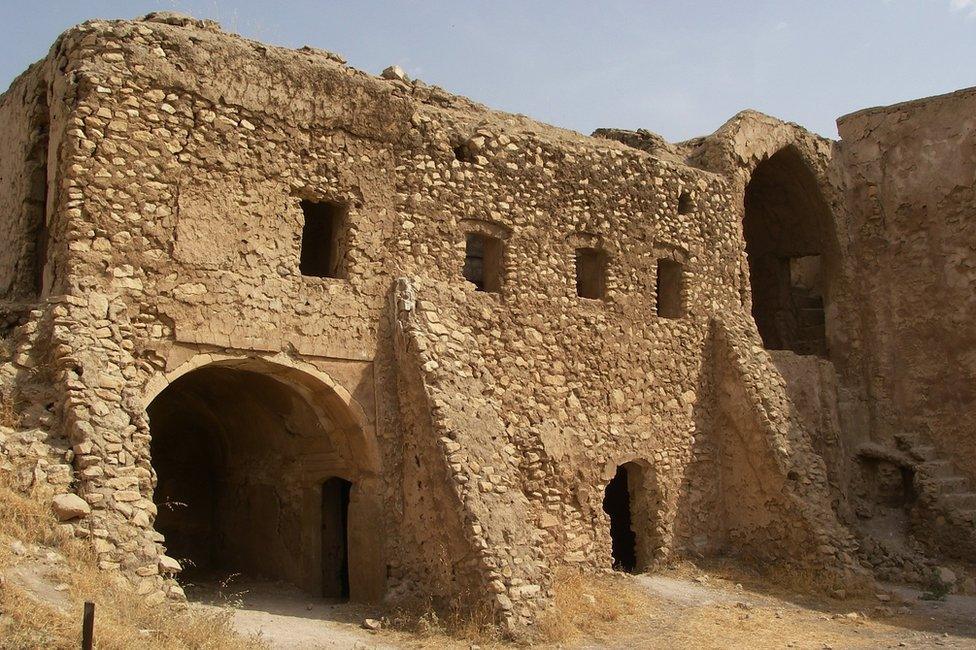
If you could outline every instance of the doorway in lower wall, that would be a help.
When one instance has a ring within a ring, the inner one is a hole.
[[[154,523],[169,555],[179,561],[185,570],[178,576],[185,588],[206,598],[211,591],[248,590],[256,594],[291,589],[331,600],[371,600],[381,598],[385,579],[375,501],[371,500],[376,488],[358,464],[364,449],[358,445],[355,420],[317,379],[300,371],[256,358],[206,364],[176,378],[153,399],[147,409],[150,420],[152,465],[157,477],[153,498],[159,511]]]
[[[322,484],[322,595],[331,598],[349,599],[348,543],[348,519],[350,491],[352,486],[350,482],[340,478],[330,478]]]
[[[630,463],[617,467],[615,477],[606,485],[603,503],[603,508],[610,518],[610,530],[612,545],[613,568],[620,571],[633,572],[637,570],[637,549],[636,534],[633,529],[632,500],[630,489],[629,473],[639,468]]]

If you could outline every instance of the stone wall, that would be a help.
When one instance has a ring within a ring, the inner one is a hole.
[[[505,430],[497,401],[482,398],[490,394],[474,334],[455,320],[452,313],[427,300],[418,300],[417,291],[408,281],[399,280],[394,300],[397,313],[397,357],[401,369],[399,386],[405,426],[412,429],[411,448],[416,469],[405,463],[404,496],[416,512],[404,521],[417,534],[416,547],[428,558],[432,556],[442,565],[429,572],[430,559],[417,563],[425,570],[414,578],[426,593],[445,594],[461,601],[474,601],[495,612],[512,627],[531,622],[545,597],[550,597],[548,568],[541,544],[543,532],[535,523],[526,496],[521,489],[520,454]],[[437,508],[422,502],[439,496]],[[433,578],[439,578],[448,584],[431,584]],[[418,479],[416,492],[411,477],[416,473]]]
[[[11,300],[29,298],[39,293],[42,271],[39,261],[45,259],[47,182],[50,120],[48,108],[48,91],[44,63],[37,63],[16,79],[0,101],[0,142],[4,155],[0,160],[0,209],[6,216],[0,223],[0,241],[4,242],[0,255],[0,299]]]
[[[749,315],[741,207],[749,170],[784,146],[794,144],[820,179],[829,148],[819,139],[769,118],[748,123],[768,151],[746,155],[750,140],[732,127],[657,157],[614,131],[599,140],[491,110],[417,81],[378,79],[347,67],[332,53],[271,47],[222,33],[213,23],[163,14],[143,21],[90,22],[65,32],[48,59],[62,134],[49,208],[52,272],[42,316],[49,324],[35,354],[52,371],[51,427],[70,442],[75,487],[93,511],[70,524],[77,535],[92,538],[101,566],[137,577],[143,594],[181,598],[157,523],[160,494],[151,444],[163,444],[168,425],[215,436],[228,463],[207,466],[295,542],[278,548],[267,570],[293,582],[321,570],[325,550],[314,551],[322,482],[332,477],[350,481],[348,575],[353,598],[424,599],[490,610],[513,632],[532,622],[549,597],[555,567],[610,567],[612,546],[603,490],[622,464],[643,469],[635,504],[640,570],[672,556],[728,553],[832,572],[857,572],[849,536],[833,516],[824,468]],[[301,272],[308,202],[337,205],[335,277],[312,277]],[[467,236],[493,237],[499,269],[495,291],[480,291],[464,278]],[[595,252],[598,298],[580,297],[576,278],[579,250]],[[218,391],[206,379],[220,370],[260,375]],[[248,512],[236,511],[228,532],[244,529]],[[174,395],[189,407],[159,407]],[[169,476],[189,482],[192,470]]]
[[[973,213],[976,178],[976,92],[971,89],[947,95],[858,112],[838,119],[840,135],[836,164],[850,209],[850,245],[859,252],[852,260],[861,290],[857,312],[865,334],[865,371],[871,396],[873,432],[879,440],[890,440],[895,433],[919,434],[932,440],[971,480],[976,478],[976,392],[976,333],[971,325],[976,314],[976,224]]]
[[[849,478],[848,464],[854,453],[852,441],[841,428],[838,410],[838,383],[834,363],[813,355],[802,356],[789,351],[771,351],[771,356],[777,369],[784,379],[788,395],[811,438],[815,451],[826,463],[831,485],[839,498],[845,493]]]
[[[861,571],[855,556],[857,546],[850,532],[837,522],[826,464],[816,448],[804,412],[796,408],[790,397],[791,389],[753,333],[751,323],[742,319],[721,319],[716,325],[719,400],[725,432],[722,470],[729,478],[726,493],[731,544],[750,549],[761,557],[785,563],[797,562],[797,557],[809,556],[805,563],[822,566],[824,573],[846,578]]]

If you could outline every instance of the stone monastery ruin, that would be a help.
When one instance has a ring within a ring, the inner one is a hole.
[[[390,70],[377,79],[323,50],[271,47],[222,32],[215,23],[164,13],[133,21],[92,21],[71,29],[0,98],[0,326],[9,352],[0,372],[4,395],[16,405],[20,427],[2,429],[0,462],[26,486],[52,489],[63,527],[93,544],[101,567],[130,577],[148,599],[184,598],[179,579],[231,573],[294,584],[312,594],[391,603],[419,598],[490,610],[509,631],[529,627],[551,599],[554,571],[563,566],[644,570],[675,558],[725,555],[835,575],[923,581],[935,565],[976,561],[976,136],[976,89],[841,117],[837,143],[757,112],[743,111],[709,136],[673,145],[648,132],[602,129],[589,137],[490,109]],[[882,530],[903,534],[903,545],[888,544]]]

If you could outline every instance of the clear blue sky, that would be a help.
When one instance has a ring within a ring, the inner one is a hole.
[[[673,141],[712,132],[741,108],[754,108],[836,138],[834,118],[851,111],[976,85],[976,0],[751,0],[747,1],[651,0],[626,2],[609,0],[413,0],[297,0],[289,2],[270,0],[42,0],[38,2],[3,0],[0,10],[0,84],[4,87],[30,63],[44,55],[61,30],[89,18],[131,18],[153,10],[173,10],[218,20],[226,30],[289,48],[309,45],[340,52],[353,65],[376,74],[389,64],[399,64],[411,75],[495,107],[587,133],[600,126],[650,129]]]

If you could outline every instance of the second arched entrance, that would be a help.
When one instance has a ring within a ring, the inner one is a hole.
[[[752,313],[766,349],[789,350],[799,354],[827,356],[826,307],[830,297],[830,279],[833,272],[831,251],[833,227],[828,206],[819,189],[816,178],[796,148],[788,145],[759,164],[745,190],[744,220],[743,225],[752,294]]]

